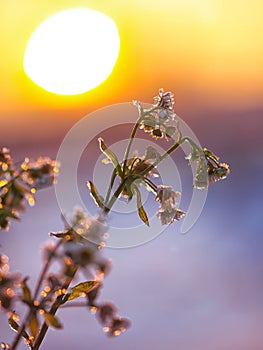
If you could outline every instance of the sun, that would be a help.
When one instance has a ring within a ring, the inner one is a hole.
[[[104,14],[97,11],[85,8],[75,8],[56,13],[47,19],[38,26],[31,36],[26,47],[24,57],[24,70],[31,80],[44,89],[50,92],[63,95],[72,95],[84,93],[94,88],[103,82],[111,73],[118,58],[120,46],[120,40],[118,30],[114,21],[109,17]]]

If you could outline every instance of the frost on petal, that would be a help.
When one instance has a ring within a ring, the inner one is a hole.
[[[179,192],[175,192],[172,188],[171,186],[159,185],[157,189],[157,192],[156,201],[160,202],[163,205],[169,202],[173,204],[175,204],[175,201],[179,194]]]
[[[159,185],[158,188],[156,199],[160,204],[159,211],[158,209],[157,215],[163,225],[167,225],[173,223],[175,220],[178,221],[186,214],[181,210],[176,208],[177,204],[177,201],[176,201],[180,194],[179,192],[175,192],[172,188],[173,187],[163,185]]]
[[[101,214],[95,217],[89,217],[83,210],[78,208],[75,212],[74,216],[71,220],[72,227],[77,234],[86,239],[98,245],[104,242],[107,237],[108,227],[103,214]]]
[[[50,186],[55,183],[55,174],[59,172],[59,163],[53,160],[48,157],[40,157],[35,161],[30,161],[27,157],[21,167],[24,171],[22,175],[22,180],[29,185],[37,189],[38,189]]]
[[[153,98],[154,100],[155,106],[164,108],[165,109],[169,109],[167,110],[173,111],[174,101],[174,94],[171,92],[164,92],[163,88],[159,89],[159,95]]]
[[[221,164],[217,167],[213,167],[208,170],[208,175],[209,183],[213,183],[224,179],[227,177],[230,172],[230,169],[228,164],[226,163],[219,163]]]
[[[176,207],[172,207],[162,208],[160,207],[157,213],[158,218],[161,220],[162,225],[167,225],[171,224],[175,221],[179,221],[184,215],[185,217],[185,212],[179,209],[174,208]]]
[[[109,327],[105,327],[105,331],[107,332],[110,337],[114,337],[119,335],[127,330],[127,328],[129,328],[131,323],[128,319],[120,317],[119,318],[113,319]]]
[[[16,291],[19,286],[20,286],[21,280],[21,275],[17,273],[10,273],[9,270],[8,257],[5,255],[0,254],[0,308],[4,309],[6,311],[12,311],[13,307],[13,304],[16,298],[17,291]]]

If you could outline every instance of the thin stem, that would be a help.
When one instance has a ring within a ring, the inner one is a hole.
[[[127,179],[127,178],[123,180],[122,181],[114,193],[109,201],[105,205],[104,211],[107,215],[109,213],[113,206],[115,202],[118,198],[122,191],[126,183]]]
[[[183,142],[183,140],[179,141],[181,142],[177,142],[172,146],[161,156],[154,162],[150,165],[143,171],[139,174],[143,176],[147,174],[148,173],[170,154],[176,150],[176,149],[180,147]]]
[[[36,299],[39,292],[45,276],[50,266],[51,262],[51,261],[53,258],[60,245],[62,244],[63,240],[64,239],[60,239],[56,245],[54,249],[50,254],[46,262],[46,263],[43,268],[38,280],[36,288],[33,296],[33,300],[35,300]]]
[[[149,179],[145,177],[143,177],[144,182],[148,185],[155,194],[157,193],[157,186]]]
[[[133,129],[130,137],[129,142],[126,149],[124,156],[123,167],[123,176],[125,175],[125,171],[129,154],[134,138],[139,126],[142,119],[142,116],[140,116],[137,120],[133,127]]]
[[[38,335],[34,344],[32,348],[32,350],[38,350],[40,346],[43,341],[46,334],[48,330],[49,326],[44,322],[41,328],[39,335]],[[64,297],[64,294],[63,294],[59,296],[58,296],[56,300],[53,304],[49,312],[50,314],[54,316],[61,305],[62,301]],[[63,289],[68,289],[68,288],[74,277],[78,269],[78,266],[75,265],[73,271],[72,276],[68,277],[65,282],[62,288]]]
[[[112,174],[109,187],[107,192],[105,200],[105,205],[109,200],[109,199],[113,185],[117,174],[116,171],[116,169],[114,169],[112,173]]]
[[[154,106],[154,107],[144,112],[143,108],[141,107],[139,112],[139,116],[133,127],[129,142],[124,155],[123,168],[123,176],[125,176],[125,171],[131,147],[136,133],[141,122],[145,116],[151,113],[157,109],[158,109],[158,106]]]
[[[42,284],[45,276],[50,266],[52,260],[57,250],[61,244],[63,240],[60,240],[55,247],[53,251],[49,256],[43,268],[38,280],[35,291],[33,297],[33,301],[36,299]],[[18,331],[16,336],[11,347],[12,350],[15,350],[21,338],[24,331],[25,331],[27,320],[29,320],[31,316],[33,310],[31,309],[30,309]]]

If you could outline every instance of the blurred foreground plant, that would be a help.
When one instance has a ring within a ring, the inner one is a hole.
[[[133,129],[121,162],[99,137],[99,145],[101,150],[114,167],[105,199],[90,180],[88,186],[95,202],[99,208],[97,217],[90,217],[79,208],[70,219],[64,220],[66,226],[62,232],[50,232],[51,239],[42,248],[43,267],[34,290],[29,287],[28,282],[29,277],[23,277],[19,274],[9,272],[8,256],[0,254],[0,307],[7,312],[9,325],[17,333],[11,345],[4,342],[0,345],[4,349],[16,349],[22,337],[30,349],[39,349],[49,327],[60,329],[62,325],[56,314],[59,308],[70,306],[82,306],[95,313],[105,332],[110,336],[118,336],[130,326],[130,320],[117,316],[117,309],[113,304],[98,302],[98,296],[102,286],[102,280],[109,270],[109,261],[103,257],[101,251],[108,236],[107,216],[118,198],[123,196],[129,203],[135,195],[139,217],[146,225],[150,225],[148,217],[141,200],[141,186],[145,187],[154,194],[154,200],[160,204],[157,214],[162,224],[170,224],[181,219],[185,214],[178,206],[179,192],[165,184],[155,185],[153,178],[157,175],[155,170],[164,159],[182,146],[186,141],[190,146],[190,153],[187,158],[190,165],[196,162],[196,172],[193,183],[195,188],[202,189],[207,188],[208,184],[226,178],[230,171],[228,164],[219,162],[219,158],[206,148],[202,149],[189,137],[182,137],[173,107],[174,107],[173,93],[160,90],[151,107],[145,110],[139,101],[133,101],[139,115]],[[53,184],[55,179],[55,174],[59,172],[59,164],[49,158],[39,158],[36,162],[27,158],[20,164],[14,164],[7,148],[1,148],[0,153],[0,229],[8,229],[10,219],[18,220],[20,211],[24,210],[26,200],[31,206],[35,202],[34,197],[37,190]],[[129,155],[136,133],[140,128],[156,140],[164,138],[173,144],[161,155],[154,147],[148,146],[143,156]],[[17,301],[24,304],[27,309],[22,321],[15,310]],[[78,297],[83,297],[84,302],[74,302]]]

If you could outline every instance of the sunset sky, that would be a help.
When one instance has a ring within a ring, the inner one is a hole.
[[[54,158],[65,135],[81,118],[103,107],[136,99],[150,104],[161,87],[175,93],[175,111],[195,133],[202,145],[212,149],[224,161],[230,163],[231,171],[229,178],[210,187],[206,204],[198,221],[187,235],[180,235],[177,223],[151,242],[134,249],[106,249],[104,253],[112,259],[113,268],[105,283],[104,299],[114,301],[120,308],[120,313],[132,319],[132,329],[117,339],[110,340],[105,338],[93,315],[77,310],[60,313],[66,330],[49,332],[43,350],[69,349],[112,350],[262,350],[263,338],[262,332],[263,314],[262,298],[263,288],[262,223],[263,81],[263,2],[259,0],[109,0],[0,0],[0,7],[0,147],[9,146],[18,162],[25,156],[49,155]],[[80,95],[64,96],[48,92],[31,81],[23,70],[23,57],[28,40],[38,25],[54,13],[75,7],[84,7],[100,11],[114,19],[120,35],[120,53],[112,74],[98,87]],[[61,229],[60,211],[53,188],[37,193],[36,207],[27,209],[20,223],[13,223],[9,232],[1,232],[0,247],[10,258],[11,268],[32,276],[30,283],[34,282],[40,267],[39,248],[47,238],[47,232]],[[105,127],[91,114],[89,131],[94,131],[94,141],[86,153],[88,159],[79,172],[83,187],[93,172],[92,166],[98,158],[97,139]],[[0,342],[11,339],[12,334],[7,325],[5,316],[0,314]],[[129,135],[113,129],[104,133],[109,141],[114,142]],[[189,199],[192,192],[192,181],[186,175],[182,193]],[[123,116],[123,123],[132,123],[136,117],[136,112],[133,121],[129,114]],[[88,198],[88,193],[83,192],[83,197]],[[114,113],[108,117],[115,119]]]
[[[175,0],[157,1],[142,0],[124,1],[117,0],[107,1],[68,0],[51,2],[46,0],[31,1],[5,0],[0,3],[1,20],[0,27],[2,33],[0,42],[1,62],[0,68],[1,118],[2,122],[10,131],[10,123],[17,122],[23,129],[25,124],[37,120],[44,128],[51,120],[72,119],[78,118],[81,113],[86,113],[99,107],[118,102],[128,102],[135,98],[147,102],[151,102],[151,98],[159,87],[175,91],[178,108],[183,111],[191,98],[193,109],[201,106],[212,109],[225,108],[234,110],[262,106],[263,56],[263,42],[262,38],[263,26],[262,18],[263,4],[258,0],[247,1],[207,0],[196,1],[192,0],[179,1]],[[121,43],[120,55],[113,72],[105,82],[90,92],[75,96],[62,96],[47,92],[32,82],[23,71],[23,57],[25,48],[29,38],[38,25],[52,14],[72,7],[87,7],[103,12],[112,18],[118,27]]]

